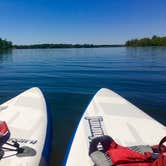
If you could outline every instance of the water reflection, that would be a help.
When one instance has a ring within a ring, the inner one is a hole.
[[[12,54],[13,50],[11,49],[7,49],[9,50],[0,50],[0,63],[3,63],[5,61],[11,61],[12,59]]]
[[[48,104],[52,112],[53,130],[53,139],[51,161],[51,165],[61,165],[63,159],[69,142],[69,140],[80,117],[87,106],[90,100],[97,90],[103,87],[111,89],[118,93],[159,121],[166,125],[165,116],[166,118],[166,85],[166,48],[162,47],[128,48],[123,47],[119,48],[65,49],[16,49],[0,52],[0,103],[2,103],[10,98],[15,96],[25,90],[34,86],[40,87],[44,93]]]
[[[158,56],[162,55],[162,58],[164,54],[162,53],[166,53],[166,47],[126,47],[126,55],[131,56],[135,58],[140,58],[144,57],[145,58],[149,58],[153,56]]]

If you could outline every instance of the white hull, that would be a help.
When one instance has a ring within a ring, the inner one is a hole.
[[[6,152],[4,157],[0,160],[0,166],[35,166],[39,165],[42,155],[42,149],[43,151],[46,136],[47,126],[47,112],[46,103],[42,93],[39,88],[31,88],[31,89],[24,92],[12,99],[1,105],[0,106],[0,120],[2,121],[6,121],[7,124],[9,128],[11,134],[10,138],[10,142],[13,140],[17,140],[20,145],[23,146],[27,146],[35,150],[37,154],[33,156],[19,157],[15,155],[14,156],[15,152]]]
[[[86,110],[81,119],[77,129],[66,160],[63,165],[70,166],[92,166],[94,165],[88,155],[89,147],[89,142],[92,137],[96,137],[102,135],[108,135],[112,137],[115,141],[121,145],[125,146],[144,145],[154,145],[158,144],[161,139],[166,135],[166,128],[161,124],[152,118],[142,111],[114,92],[107,89],[102,89],[96,93],[93,99]],[[100,122],[102,128],[95,128],[95,125],[98,126],[98,122]],[[89,122],[91,119],[91,128]]]

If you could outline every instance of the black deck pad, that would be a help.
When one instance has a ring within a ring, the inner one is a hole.
[[[27,146],[22,146],[24,147],[20,147],[24,150],[23,151],[22,153],[17,153],[18,158],[19,157],[23,157],[34,156],[36,155],[36,150],[32,148]]]

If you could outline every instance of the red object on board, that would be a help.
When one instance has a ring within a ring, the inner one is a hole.
[[[5,121],[1,121],[0,124],[0,136],[4,136],[5,135],[9,132],[8,127]]]
[[[140,153],[134,151],[126,147],[121,146],[116,143],[113,141],[110,146],[109,150],[106,152],[109,157],[110,157],[112,162],[113,162],[114,165],[121,166],[152,166],[152,161],[150,160],[151,156],[151,153],[147,152],[144,155]]]

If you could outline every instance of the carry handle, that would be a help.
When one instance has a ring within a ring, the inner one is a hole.
[[[160,152],[161,154],[165,152],[166,152],[166,146],[165,148],[164,144],[166,141],[166,136],[163,138],[162,139],[159,144],[159,148],[158,146],[159,150],[159,154]]]

